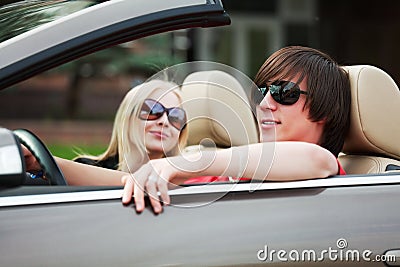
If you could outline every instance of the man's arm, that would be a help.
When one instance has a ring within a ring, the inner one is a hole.
[[[245,177],[259,180],[284,181],[303,180],[315,178],[324,178],[337,173],[338,169],[336,158],[331,152],[317,145],[303,142],[270,142],[213,151],[204,151],[197,155],[182,156],[153,160],[146,164],[133,174],[134,182],[132,176],[125,176],[123,180],[124,188],[123,203],[129,203],[133,192],[137,211],[141,212],[144,208],[144,192],[148,193],[153,208],[156,213],[162,212],[162,208],[157,194],[159,191],[162,201],[169,204],[168,183],[180,184],[187,179],[196,176],[222,176]]]

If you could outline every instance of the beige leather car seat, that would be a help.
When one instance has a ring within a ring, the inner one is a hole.
[[[395,170],[400,170],[400,127],[400,92],[396,84],[388,74],[376,67],[365,65],[344,67],[349,72],[352,94],[352,101],[350,129],[341,154],[339,160],[348,174],[357,174],[380,173]],[[189,74],[182,85],[183,105],[188,115],[188,127],[189,133],[188,146],[183,152],[198,151],[200,143],[203,150],[212,147],[222,148],[258,142],[257,125],[246,95],[240,83],[232,75],[219,71],[201,71]]]
[[[182,85],[183,106],[187,113],[188,117],[188,122],[187,126],[189,131],[188,146],[183,152],[188,152],[199,144],[203,147],[224,148],[258,142],[257,124],[255,120],[245,92],[242,86],[235,77],[222,71],[216,70],[211,71],[203,71],[195,72],[187,76]]]
[[[385,72],[379,68],[367,65],[359,65],[357,66],[346,66],[345,68],[349,73],[352,95],[351,120],[350,130],[344,144],[343,151],[344,154],[339,156],[339,160],[348,174],[356,174],[379,173],[392,170],[400,169],[400,92],[398,87],[392,78]]]

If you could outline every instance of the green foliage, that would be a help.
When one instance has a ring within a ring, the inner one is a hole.
[[[76,145],[76,146],[64,144],[56,143],[58,144],[51,144],[47,145],[48,148],[52,154],[53,155],[58,157],[67,159],[71,159],[75,158],[78,154],[85,154],[96,155],[100,154],[104,152],[106,148],[106,145]]]

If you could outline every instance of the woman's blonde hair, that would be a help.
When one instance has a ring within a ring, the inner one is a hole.
[[[141,107],[145,99],[155,91],[160,89],[166,93],[173,92],[182,104],[182,98],[179,86],[174,83],[161,80],[151,80],[133,88],[126,94],[119,107],[115,117],[111,138],[108,147],[105,152],[97,156],[92,156],[86,155],[82,156],[98,161],[105,160],[118,154],[118,170],[125,171],[133,171],[139,167],[138,165],[146,162],[147,150],[142,136],[139,132],[139,127],[135,127],[139,121],[139,115]],[[176,147],[170,151],[167,151],[164,156],[174,156],[179,154],[180,149],[186,146],[188,134],[187,127],[184,127],[180,133],[179,137],[179,141]],[[133,129],[137,133],[130,134]],[[128,155],[134,155],[133,159]],[[134,162],[126,162],[130,161],[134,160]]]

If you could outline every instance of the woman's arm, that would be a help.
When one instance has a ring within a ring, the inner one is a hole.
[[[144,209],[144,192],[148,192],[154,211],[157,213],[162,211],[157,192],[160,192],[162,201],[167,204],[170,200],[167,192],[169,183],[180,184],[187,179],[196,176],[221,176],[246,177],[258,180],[286,181],[328,177],[337,173],[338,167],[335,156],[327,150],[317,145],[303,142],[270,142],[213,151],[204,151],[199,155],[173,157],[150,161],[133,174],[134,179],[130,176],[123,177],[124,188],[123,203],[129,203],[133,192],[138,213]]]
[[[63,174],[69,185],[122,185],[121,181],[121,177],[126,173],[118,171],[87,165],[56,157],[54,157]],[[24,146],[22,146],[22,150],[24,155],[25,163],[27,171],[37,171],[41,169],[41,166],[31,152]]]
[[[108,169],[90,165],[79,163],[73,161],[60,158],[54,157],[58,165],[62,171],[69,185],[86,185],[90,186],[92,185],[103,186],[121,185],[121,177],[126,173],[119,171]]]

